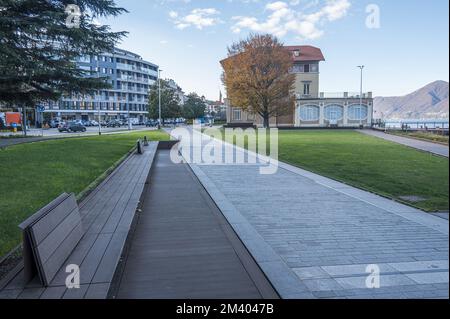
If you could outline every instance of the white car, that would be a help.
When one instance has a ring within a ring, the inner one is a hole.
[[[99,124],[97,121],[93,120],[90,121],[90,122],[92,126],[98,126]]]

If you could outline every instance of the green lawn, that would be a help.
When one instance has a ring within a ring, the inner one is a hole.
[[[63,192],[71,192],[78,194],[82,191],[126,154],[135,144],[137,139],[145,135],[151,140],[169,140],[168,134],[160,131],[147,131],[130,133],[78,138],[72,138],[12,146],[0,151],[0,257],[20,243],[21,236],[17,225],[29,216]]]
[[[426,199],[420,202],[404,202],[427,211],[449,210],[449,176],[448,159],[436,156],[377,138],[364,135],[355,131],[327,130],[303,130],[301,131],[279,131],[279,156],[280,160],[305,169],[387,197],[402,201],[399,197],[415,195]]]

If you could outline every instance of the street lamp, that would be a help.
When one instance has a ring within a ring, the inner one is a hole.
[[[360,128],[362,125],[362,103],[363,85],[363,70],[365,66],[363,65],[359,65],[361,66],[356,66],[361,70],[360,87],[360,117]]]
[[[158,129],[162,128],[161,127],[162,120],[161,107],[161,73],[163,70],[162,71],[159,67],[158,70],[158,90],[159,108],[159,116]]]
[[[101,113],[100,100],[102,99],[99,99],[100,91],[97,91],[97,93],[95,99],[97,101],[98,115],[98,127],[99,131],[98,134],[101,135],[102,135],[101,126]],[[100,78],[99,61],[99,56],[96,56],[96,64],[97,74],[97,78]]]

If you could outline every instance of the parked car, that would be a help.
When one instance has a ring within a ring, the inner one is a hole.
[[[109,127],[114,128],[123,126],[122,122],[119,120],[112,120],[108,122],[106,126]]]
[[[145,127],[156,127],[158,123],[157,121],[153,120],[148,120],[145,125],[147,126]]]
[[[51,120],[49,124],[50,127],[53,128],[58,128],[61,123],[62,125],[62,122],[58,120]]]
[[[58,127],[59,132],[86,132],[87,128],[83,125],[77,122],[68,122],[70,123],[62,124]]]
[[[97,121],[93,120],[90,121],[91,126],[98,126],[99,124]]]

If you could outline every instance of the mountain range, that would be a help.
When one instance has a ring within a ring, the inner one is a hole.
[[[395,97],[375,97],[374,102],[374,118],[395,119],[449,119],[449,83],[445,81],[435,81],[416,91],[407,95]]]

